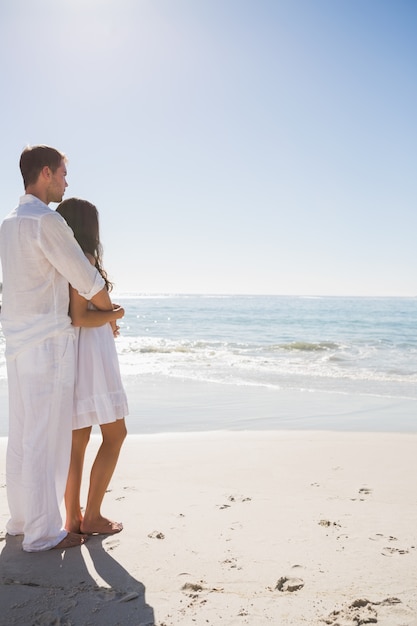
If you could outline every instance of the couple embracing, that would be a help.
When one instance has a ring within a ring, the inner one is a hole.
[[[128,412],[126,395],[122,385],[114,338],[118,333],[117,321],[125,315],[123,308],[111,302],[109,292],[112,286],[102,266],[98,212],[93,204],[73,197],[61,202],[67,185],[66,155],[50,147],[41,145],[26,148],[21,155],[20,164],[25,190],[17,208],[4,219],[0,228],[0,250],[3,273],[3,289],[1,321],[6,341],[6,358],[9,393],[9,430],[6,463],[7,492],[10,514],[7,530],[10,535],[23,535],[22,548],[29,552],[80,546],[90,534],[113,534],[122,531],[122,525],[101,515],[102,500],[115,468],[121,447],[126,435],[125,417]],[[100,424],[102,442],[92,467],[85,511],[81,514],[80,491],[85,451],[93,424]],[[65,498],[66,520],[64,525],[59,508]],[[60,203],[56,211],[47,206],[52,202]]]

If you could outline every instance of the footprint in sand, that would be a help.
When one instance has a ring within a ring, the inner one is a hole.
[[[292,578],[282,577],[276,582],[275,590],[282,592],[294,592],[299,590],[304,587],[304,581],[300,578]]]
[[[384,546],[381,552],[382,555],[390,557],[400,555],[404,555],[409,553],[409,549],[405,548],[401,548],[389,546]],[[394,536],[386,536],[381,533],[376,533],[374,536],[370,537],[370,540],[375,541],[382,542],[380,541],[387,542],[394,542],[399,540]],[[411,546],[411,549],[414,549],[414,546]]]
[[[111,551],[118,547],[120,544],[120,540],[118,539],[110,539],[104,543],[105,548],[109,551]]]
[[[350,499],[353,501],[364,501],[366,500],[366,496],[370,496],[372,494],[373,490],[371,488],[365,487],[363,487],[358,490],[359,497],[353,498]]]
[[[340,610],[335,610],[326,618],[322,618],[324,623],[330,626],[338,626],[342,624],[345,626],[356,626],[360,624],[366,624],[377,623],[377,613],[372,603],[365,599],[363,600],[357,600],[347,607]]]
[[[329,520],[322,519],[317,523],[321,526],[329,528],[330,527],[337,528],[341,528],[341,524],[340,524],[337,522],[332,522]]]
[[[248,497],[236,495],[229,495],[227,499],[229,503],[237,503],[237,502],[241,503],[248,502],[252,500],[251,497]],[[221,505],[218,505],[220,509],[220,510],[228,508],[232,507],[231,506],[231,504],[225,504]]]
[[[330,626],[356,626],[364,624],[378,623],[378,615],[375,606],[390,606],[401,603],[400,599],[392,597],[379,602],[372,602],[366,599],[358,599],[356,600],[346,607],[339,610],[335,610],[327,617],[320,620]]]
[[[182,591],[191,592],[195,593],[200,592],[204,589],[203,584],[202,586],[203,581],[199,582],[201,583],[190,583],[188,582],[183,585],[181,589]]]
[[[159,531],[154,531],[148,534],[149,539],[150,538],[154,539],[154,538],[162,540],[163,539],[165,539],[165,534]]]
[[[399,555],[404,555],[409,553],[409,549],[403,549],[386,546],[382,549],[381,554],[384,556],[390,556],[388,557]]]
[[[238,566],[237,561],[237,559],[233,557],[229,558],[228,558],[221,562],[222,565],[226,566],[230,569],[235,569],[240,570],[243,568],[240,566]]]
[[[221,593],[225,590],[222,588],[209,588],[205,586],[206,582],[202,580],[196,583],[187,582],[182,585],[181,590],[189,597],[193,599],[199,598],[202,592],[217,593]]]
[[[381,533],[376,533],[376,534],[368,538],[371,540],[374,541],[397,541],[398,539],[394,536],[386,536]]]

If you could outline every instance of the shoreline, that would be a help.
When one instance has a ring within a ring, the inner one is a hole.
[[[291,390],[256,386],[242,386],[149,375],[138,377],[125,377],[123,381],[128,398],[130,413],[126,420],[129,434],[143,434],[179,432],[246,431],[316,430],[346,432],[417,432],[417,399],[324,391]],[[0,384],[0,437],[8,435],[8,393],[6,384]]]

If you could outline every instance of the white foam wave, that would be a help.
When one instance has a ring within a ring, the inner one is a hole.
[[[375,357],[375,347],[351,347],[325,342],[320,348],[320,344],[288,350],[287,346],[259,346],[246,344],[196,341],[177,341],[158,338],[143,337],[132,340],[125,338],[118,343],[121,367],[123,375],[142,375],[150,373],[180,378],[245,385],[263,385],[275,387],[318,388],[322,389],[327,385],[333,389],[342,390],[356,383],[371,390],[377,386],[379,395],[383,390],[383,385],[398,385],[400,395],[416,396],[417,370],[409,368],[409,361],[403,362],[399,353],[396,362],[392,353],[385,367],[381,367],[382,360]]]

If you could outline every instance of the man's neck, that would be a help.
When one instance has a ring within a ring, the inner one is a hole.
[[[49,203],[46,190],[42,189],[37,185],[29,185],[25,190],[25,194],[30,194],[34,196],[40,200],[45,204],[48,205]]]

